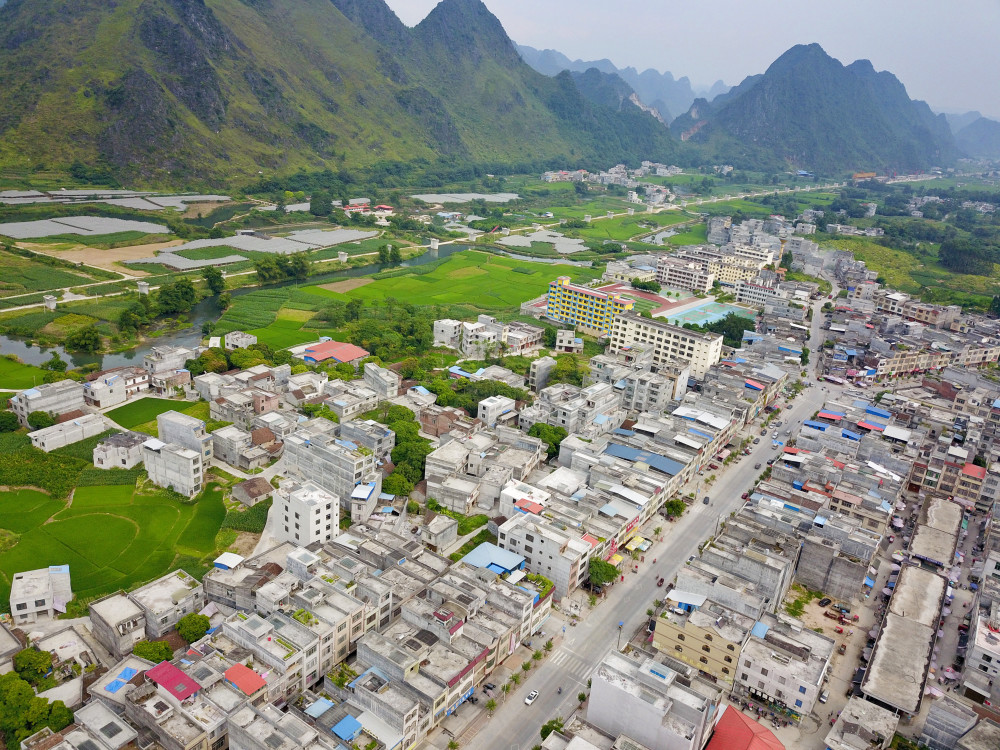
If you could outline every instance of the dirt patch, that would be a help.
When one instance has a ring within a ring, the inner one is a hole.
[[[221,207],[229,205],[233,205],[234,202],[205,202],[203,203],[195,203],[187,204],[188,209],[180,216],[185,219],[195,219],[209,214],[214,210]]]
[[[320,288],[339,293],[345,293],[357,288],[362,287],[374,281],[369,278],[356,278],[320,285]]]
[[[83,263],[112,271],[123,272],[122,267],[114,265],[118,262],[128,260],[135,260],[154,256],[158,250],[183,244],[184,240],[178,239],[164,242],[136,245],[104,250],[81,245],[68,249],[53,250],[40,245],[28,248],[38,253],[49,255],[73,262]],[[137,276],[148,275],[144,271],[129,269],[125,273]]]
[[[227,550],[245,557],[252,555],[261,535],[247,532],[241,532],[233,544]]]

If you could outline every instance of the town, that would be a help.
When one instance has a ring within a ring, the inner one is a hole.
[[[0,631],[0,671],[13,669],[27,690],[16,701],[50,700],[48,727],[17,726],[23,750],[142,747],[192,749],[503,747],[729,749],[745,733],[770,734],[773,747],[885,748],[899,735],[932,748],[994,748],[1000,733],[992,707],[1000,700],[1000,535],[992,520],[1000,482],[1000,321],[892,289],[851,253],[815,242],[820,210],[808,209],[795,218],[707,218],[704,242],[617,257],[588,277],[553,267],[544,294],[520,299],[518,319],[440,317],[431,326],[433,351],[453,353],[432,374],[381,359],[357,344],[324,336],[282,347],[280,358],[248,329],[209,330],[197,345],[155,344],[135,363],[20,389],[8,402],[24,446],[7,450],[26,478],[75,468],[77,488],[25,482],[11,497],[24,511],[20,536],[71,502],[52,529],[60,548],[33,537],[32,561],[10,577],[10,618]],[[199,556],[218,547],[184,539],[228,530],[227,547],[203,568]],[[663,189],[628,196],[652,212],[677,198]],[[587,180],[636,188],[624,167]],[[673,175],[676,168],[647,162],[637,174]],[[543,181],[585,180],[580,171],[543,174]],[[170,568],[177,550],[192,566]],[[157,293],[140,281],[139,297]]]

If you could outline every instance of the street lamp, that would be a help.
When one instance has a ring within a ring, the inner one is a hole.
[[[617,647],[620,652],[620,640],[624,623],[624,621],[619,621],[618,626],[618,643]]]

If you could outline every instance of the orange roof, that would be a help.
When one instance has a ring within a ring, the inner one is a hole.
[[[765,727],[731,706],[727,706],[714,729],[711,739],[704,750],[785,750],[784,746],[772,732]]]
[[[354,361],[368,356],[369,352],[361,348],[349,343],[333,341],[327,341],[309,347],[303,351],[303,358],[318,362],[324,361],[331,358],[341,363]]]
[[[977,465],[973,463],[966,463],[961,472],[966,475],[981,479],[985,478],[986,472],[986,468]]]
[[[258,692],[262,687],[266,686],[266,682],[258,673],[241,663],[236,663],[225,672],[225,679],[246,695],[251,696]]]

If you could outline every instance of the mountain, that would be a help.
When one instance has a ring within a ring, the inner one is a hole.
[[[958,131],[955,137],[956,143],[963,153],[973,158],[1000,160],[1000,122],[983,117],[979,118]]]
[[[671,130],[682,139],[701,144],[717,158],[774,167],[791,166],[826,172],[909,170],[952,161],[958,153],[945,116],[934,114],[925,102],[910,100],[903,85],[889,72],[876,72],[869,61],[861,60],[846,66],[826,54],[818,44],[794,46],[775,61],[764,74],[748,77],[738,86],[711,102],[697,100],[687,114],[671,123]]]
[[[977,111],[970,111],[961,114],[951,113],[944,113],[952,133],[957,135],[958,132],[982,117],[981,113]]]
[[[645,112],[601,106],[583,97],[570,76],[544,77],[525,64],[499,22],[479,0],[443,0],[416,28],[407,28],[381,0],[12,0],[0,7],[0,163],[17,170],[60,169],[75,163],[106,166],[122,181],[132,184],[189,184],[242,185],[261,174],[282,176],[298,169],[344,169],[418,160],[488,165],[593,164],[645,158],[668,160],[678,147],[661,123]]]
[[[546,75],[555,75],[564,69],[580,74],[594,67],[603,73],[616,74],[632,88],[643,103],[656,110],[668,123],[673,115],[687,111],[697,96],[687,76],[675,80],[670,72],[661,73],[653,69],[640,72],[634,67],[618,68],[608,59],[592,61],[571,60],[560,52],[550,49],[540,50],[524,45],[516,45],[525,62],[536,70]],[[717,81],[704,95],[710,98],[727,91],[728,87],[721,81]]]

